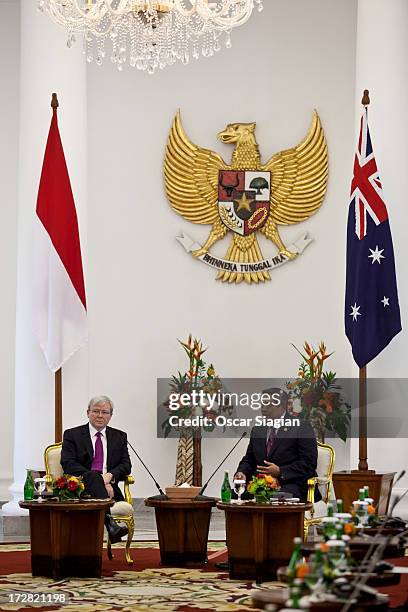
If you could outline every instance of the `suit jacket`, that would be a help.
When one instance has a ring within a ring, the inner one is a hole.
[[[285,484],[296,484],[299,488],[303,499],[307,498],[307,480],[316,475],[317,459],[317,443],[313,430],[308,422],[301,420],[299,426],[286,427],[282,426],[277,431],[276,437],[269,456],[266,452],[267,427],[255,426],[252,430],[246,454],[242,459],[237,469],[238,472],[243,472],[249,481],[257,473],[257,465],[264,465],[264,460],[272,462],[279,466],[281,473],[279,480],[280,485],[285,491]],[[322,498],[316,488],[315,502]]]
[[[94,452],[88,424],[86,424],[64,431],[61,458],[61,464],[65,473],[75,476],[81,476],[86,472],[91,470]],[[127,446],[127,436],[125,432],[106,426],[107,452],[107,471],[113,474],[114,481],[112,484],[115,501],[124,500],[123,495],[118,486],[118,481],[123,480],[131,471],[131,463]]]

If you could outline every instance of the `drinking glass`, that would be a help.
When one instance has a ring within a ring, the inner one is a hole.
[[[34,485],[36,490],[38,494],[38,502],[42,502],[43,501],[42,497],[42,493],[45,491],[46,487],[46,482],[45,478],[35,478],[34,481]]]
[[[237,495],[238,499],[237,498],[237,503],[242,503],[241,497],[242,495],[245,491],[246,486],[246,481],[243,479],[235,479],[233,482],[234,486],[234,490]]]

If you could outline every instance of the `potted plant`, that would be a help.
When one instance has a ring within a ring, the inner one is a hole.
[[[298,377],[294,380],[286,383],[292,402],[291,412],[304,418],[310,422],[319,441],[324,442],[325,432],[327,431],[339,436],[342,440],[346,441],[350,419],[351,407],[344,399],[341,394],[341,387],[338,385],[335,372],[324,370],[324,362],[334,353],[327,353],[325,343],[320,341],[317,351],[306,341],[303,348],[305,355],[293,345],[299,353],[303,360],[299,368]]]
[[[179,429],[179,439],[177,457],[175,485],[186,483],[195,486],[202,486],[202,473],[201,450],[202,429],[206,431],[212,431],[215,426],[215,417],[229,408],[215,404],[210,411],[207,406],[187,405],[180,404],[178,408],[170,410],[168,400],[164,404],[171,415],[187,419],[194,416],[205,415],[208,424],[201,427],[184,427]],[[213,394],[218,392],[222,387],[221,381],[217,375],[213,364],[207,365],[203,359],[203,355],[207,349],[203,347],[201,340],[194,338],[190,334],[186,342],[178,341],[188,356],[189,368],[185,373],[178,372],[178,376],[172,376],[170,383],[170,394],[190,394],[195,391]],[[161,425],[165,438],[170,434],[170,414]]]

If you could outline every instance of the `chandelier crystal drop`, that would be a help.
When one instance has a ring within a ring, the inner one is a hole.
[[[87,61],[101,65],[107,54],[107,46],[112,48],[110,59],[121,71],[126,63],[152,74],[158,69],[162,69],[179,61],[187,65],[191,58],[210,57],[220,50],[223,40],[227,49],[231,47],[231,29],[246,23],[256,6],[259,12],[263,9],[262,0],[38,0],[38,7],[41,12],[46,12],[52,20],[66,28],[68,32],[67,46],[71,47],[79,33],[84,38],[84,51]]]

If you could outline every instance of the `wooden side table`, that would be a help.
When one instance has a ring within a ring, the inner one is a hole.
[[[239,503],[218,503],[216,507],[225,511],[226,523],[226,531],[230,579],[254,579],[258,582],[276,578],[276,572],[279,566],[287,565],[293,550],[293,538],[298,537],[303,539],[304,519],[304,513],[312,507],[312,503],[286,504],[257,504],[252,502]]]
[[[144,501],[146,506],[154,507],[159,541],[161,559],[162,565],[178,566],[182,567],[189,564],[204,564],[207,560],[207,549],[211,510],[216,504],[216,500],[211,498],[204,500],[160,500],[149,498]]]
[[[377,514],[382,515],[387,514],[395,472],[387,473],[364,472],[358,471],[341,471],[333,474],[333,484],[336,497],[343,500],[343,507],[347,512],[351,506],[353,501],[358,499],[359,493],[359,489],[366,485],[369,486],[369,496],[374,499],[377,507]]]
[[[101,577],[104,520],[106,511],[113,505],[113,501],[66,502],[48,501],[39,502],[34,501],[18,502],[21,507],[29,510],[30,519],[32,575],[50,577],[56,580],[69,576],[82,577]]]

